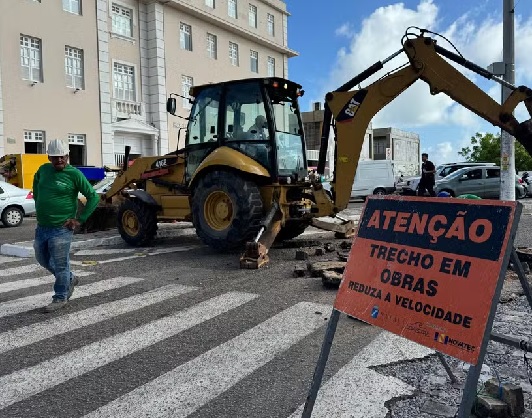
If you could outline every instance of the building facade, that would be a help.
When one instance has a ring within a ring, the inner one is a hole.
[[[376,160],[388,159],[393,161],[395,176],[402,176],[406,177],[419,175],[421,166],[420,153],[420,139],[418,133],[409,132],[394,128],[389,127],[387,128],[377,128],[373,129],[373,147],[372,145],[373,154],[372,158]]]
[[[161,155],[184,146],[184,134],[178,144],[179,130],[184,127],[191,105],[187,98],[178,99],[177,118],[166,113],[166,100],[171,92],[187,97],[190,86],[240,78],[275,76],[288,78],[288,58],[298,54],[288,48],[287,31],[288,15],[285,2],[278,0],[22,0],[14,2],[0,1],[0,154],[45,152],[47,141],[56,138],[69,138],[71,163],[77,165],[122,165],[125,145],[130,145],[132,156]]]

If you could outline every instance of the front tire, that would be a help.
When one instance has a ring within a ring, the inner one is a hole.
[[[1,219],[3,224],[7,227],[16,227],[20,225],[23,221],[24,213],[20,208],[14,206],[10,206],[5,209],[2,213]]]
[[[375,195],[386,195],[386,190],[383,188],[378,188],[373,191],[374,196]]]
[[[241,247],[248,241],[254,238],[259,231],[263,213],[263,205],[259,190],[256,184],[233,173],[225,171],[213,171],[201,178],[194,190],[192,205],[193,223],[197,234],[203,242],[212,248],[221,251],[232,250]]]
[[[291,239],[295,238],[303,233],[309,225],[307,222],[293,221],[287,221],[284,226],[279,232],[275,240],[276,242],[280,242]]]
[[[124,241],[133,246],[141,246],[149,244],[155,238],[157,230],[157,218],[155,208],[137,199],[126,199],[121,205],[118,211],[118,230]]]

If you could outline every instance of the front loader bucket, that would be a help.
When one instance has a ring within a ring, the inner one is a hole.
[[[89,233],[117,228],[117,215],[119,206],[118,202],[113,199],[113,203],[106,203],[102,200],[97,207],[85,223],[82,224],[78,233]],[[78,200],[78,215],[84,207],[84,203]]]

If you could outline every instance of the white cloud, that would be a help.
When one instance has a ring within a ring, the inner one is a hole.
[[[339,51],[328,81],[322,93],[335,89],[380,59],[385,58],[401,48],[400,41],[406,28],[411,25],[432,30],[446,36],[466,58],[484,68],[493,62],[502,60],[502,21],[500,13],[487,14],[486,10],[480,5],[444,27],[441,22],[439,6],[445,7],[446,3],[441,0],[420,0],[416,8],[407,8],[404,3],[398,3],[378,8],[363,21],[359,31],[352,33],[352,27],[347,23],[337,29],[337,34],[345,36],[351,32],[350,43]],[[442,129],[453,127],[464,133],[463,138],[449,138],[449,142],[433,143],[433,152],[454,153],[461,148],[463,142],[476,132],[486,128],[484,121],[444,94],[431,96],[426,82],[418,81],[411,87],[378,113],[373,122],[376,127],[392,126],[402,129],[412,130],[432,125],[442,126]],[[517,10],[515,25],[516,54],[516,84],[529,84],[532,80],[532,53],[532,18],[524,21]],[[487,81],[476,74],[457,66],[460,71],[485,90],[488,95],[499,103],[500,97],[500,85]],[[400,58],[395,59],[376,75],[362,83],[363,87],[407,61],[403,53]],[[454,48],[443,39],[438,37],[438,44],[449,50]],[[521,105],[516,113],[519,117],[526,115]]]
[[[353,31],[352,27],[350,23],[345,23],[336,29],[335,33],[337,36],[341,36],[350,37],[353,35]]]

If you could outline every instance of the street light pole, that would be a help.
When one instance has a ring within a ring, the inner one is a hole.
[[[515,144],[514,137],[505,131],[501,129],[501,180],[500,199],[505,200],[515,201],[515,177],[516,173],[515,166]],[[504,80],[513,85],[515,84],[515,64],[514,41],[514,0],[503,0],[503,51],[504,75]],[[502,86],[502,103],[508,98],[511,92],[509,88]]]

